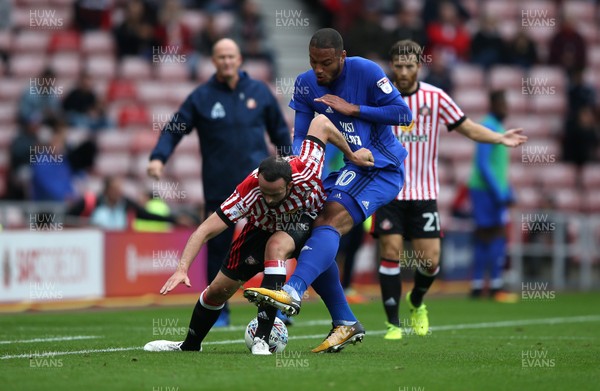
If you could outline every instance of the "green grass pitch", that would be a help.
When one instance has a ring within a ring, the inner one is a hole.
[[[232,328],[214,329],[205,340],[202,353],[148,353],[140,349],[146,342],[156,339],[181,340],[186,330],[192,307],[157,307],[132,310],[100,310],[53,313],[31,313],[0,316],[0,390],[112,390],[182,391],[187,390],[361,390],[422,391],[445,390],[599,390],[600,383],[600,293],[572,294],[558,292],[552,299],[523,301],[517,304],[501,304],[485,300],[473,301],[463,298],[431,298],[427,300],[432,332],[424,337],[406,334],[401,341],[384,341],[383,307],[378,300],[351,306],[368,331],[364,342],[347,348],[339,354],[311,354],[310,349],[320,343],[329,330],[327,310],[321,302],[306,302],[294,326],[289,328],[290,340],[285,353],[264,357],[252,357],[243,342],[243,332],[248,321],[256,315],[256,308],[247,303],[232,306]],[[401,307],[401,320],[408,319],[407,306]]]

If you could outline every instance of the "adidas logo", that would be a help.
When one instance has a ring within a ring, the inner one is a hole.
[[[327,113],[332,113],[334,112],[330,106],[329,105],[325,111]]]
[[[362,204],[365,208],[366,209],[368,210],[369,205],[369,201],[362,201]]]

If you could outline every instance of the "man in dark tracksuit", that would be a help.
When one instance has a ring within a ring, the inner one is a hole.
[[[219,208],[221,204],[233,192],[235,188],[268,154],[264,133],[266,129],[272,143],[281,151],[290,151],[291,140],[290,133],[275,98],[264,83],[252,79],[244,72],[239,70],[242,60],[239,48],[235,42],[229,39],[223,39],[214,44],[212,58],[216,71],[209,81],[195,89],[186,99],[169,123],[165,124],[157,143],[150,156],[148,175],[158,180],[161,176],[164,165],[183,136],[188,134],[196,127],[200,145],[203,165],[202,176],[204,190],[206,217]],[[212,281],[218,272],[222,262],[226,256],[233,237],[233,229],[230,228],[222,234],[208,242],[208,282]],[[217,325],[227,325],[229,321],[228,311],[223,311]]]

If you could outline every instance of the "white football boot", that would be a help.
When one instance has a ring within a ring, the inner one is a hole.
[[[253,355],[270,355],[272,354],[269,349],[269,345],[262,339],[258,337],[255,337],[252,344],[251,351]]]

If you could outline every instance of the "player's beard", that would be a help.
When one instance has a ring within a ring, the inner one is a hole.
[[[317,78],[317,84],[320,86],[328,86],[335,80],[339,77],[342,71],[342,64],[338,62],[338,66],[333,74],[333,76],[327,81],[323,82],[319,82]]]

